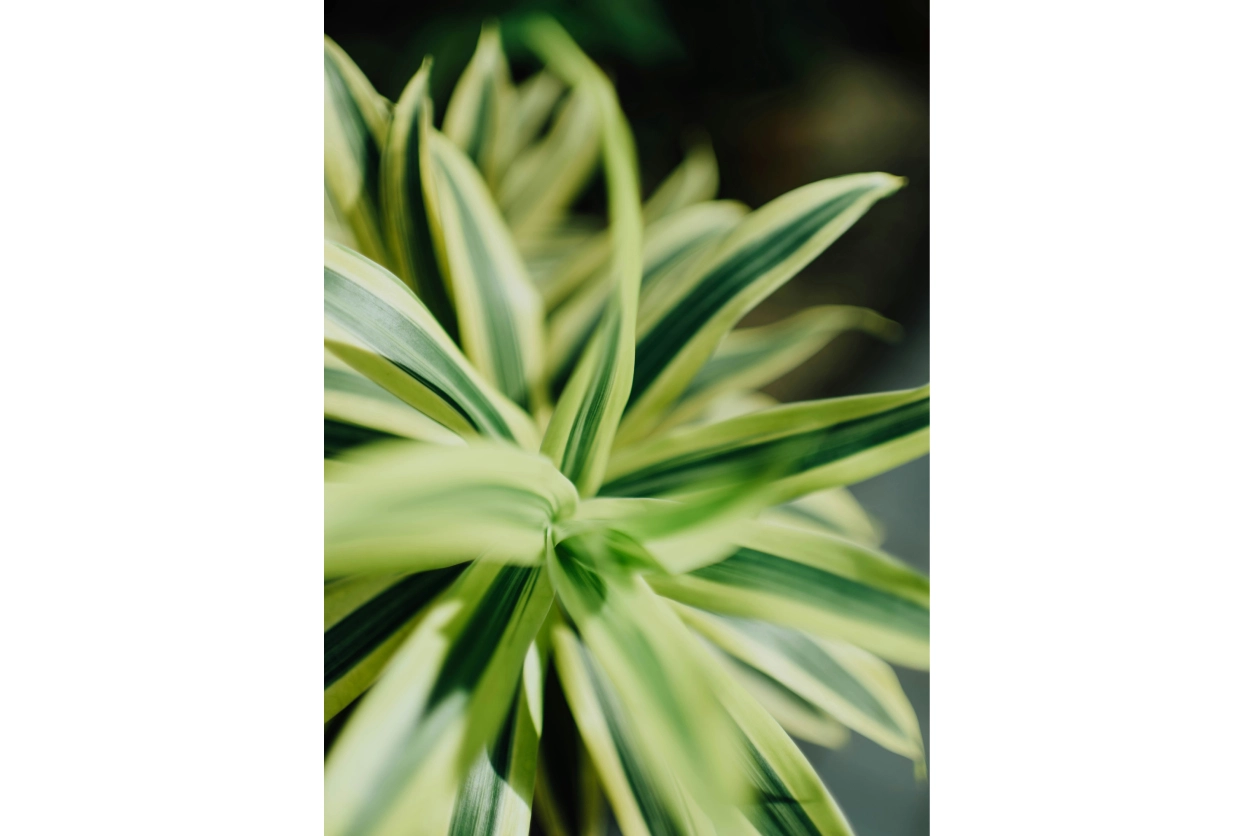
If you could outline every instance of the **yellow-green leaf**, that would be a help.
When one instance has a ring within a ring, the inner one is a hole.
[[[929,436],[929,388],[925,386],[918,389],[782,405],[708,425],[680,428],[666,435],[615,451],[600,492],[608,496],[662,496],[689,492],[693,483],[712,482],[744,472],[754,464],[776,466],[778,477],[772,491],[772,505],[825,488],[857,483],[927,453]]]
[[[324,37],[324,190],[329,237],[340,239],[351,238],[351,246],[373,260],[386,264],[388,260],[381,233],[379,214],[379,182],[381,150],[385,141],[390,117],[386,103],[343,50],[329,38]]]
[[[325,347],[340,360],[425,415],[465,437],[484,436],[512,440],[525,448],[534,449],[538,441],[531,417],[485,382],[414,294],[400,279],[361,255],[328,241],[324,250]]]
[[[481,556],[493,561],[538,565],[544,556],[546,529],[557,519],[573,511],[577,498],[574,488],[543,456],[510,446],[485,442],[453,447],[399,441],[375,444],[348,458],[354,464],[335,481],[325,483],[325,571],[329,577],[372,572],[419,571],[471,560]]]
[[[729,330],[754,306],[814,259],[880,199],[896,191],[904,181],[885,173],[851,175],[809,184],[784,195],[747,216],[698,267],[686,274],[682,282],[667,294],[667,304],[655,309],[642,307],[632,392],[620,432],[625,444],[643,437],[661,418],[665,409],[680,395]]]
[[[543,569],[478,562],[472,565],[435,603],[393,658],[378,683],[367,692],[327,756],[324,825],[327,836],[399,836],[403,834],[447,834],[459,788],[486,744],[495,738],[517,692],[527,651],[546,617],[554,597]]]

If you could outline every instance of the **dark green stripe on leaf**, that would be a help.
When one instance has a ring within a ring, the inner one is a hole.
[[[423,109],[430,106],[430,101],[424,97],[423,102],[416,108],[405,139],[403,187],[405,191],[404,201],[409,213],[410,227],[404,231],[408,251],[412,257],[410,266],[413,271],[418,295],[453,341],[459,342],[460,338],[455,311],[437,264],[424,197],[420,161],[421,126]]]
[[[639,398],[691,338],[741,291],[758,278],[784,261],[827,224],[876,187],[866,186],[842,194],[817,206],[788,225],[750,243],[700,280],[683,299],[673,306],[637,345],[634,377],[628,408]]]
[[[522,361],[521,348],[511,312],[511,302],[496,274],[497,267],[489,252],[488,244],[484,239],[477,219],[457,186],[452,172],[441,162],[441,166],[457,209],[461,228],[470,260],[469,270],[476,284],[491,345],[492,355],[491,360],[499,389],[523,408],[528,409],[528,388]]]
[[[753,638],[775,649],[863,713],[882,725],[903,734],[907,734],[868,689],[828,653],[802,632],[764,622],[733,618],[729,620],[739,624],[745,632]]]
[[[381,151],[347,83],[333,58],[324,52],[324,67],[326,78],[330,86],[337,111],[348,119],[351,129],[345,132],[351,142],[354,137],[360,137],[362,143],[355,147],[358,163],[361,168],[368,197],[372,208],[378,206],[378,195]]]
[[[465,418],[476,430],[512,440],[513,436],[504,420],[471,380],[432,338],[412,321],[354,282],[324,266],[324,293],[326,313],[334,321],[346,328],[388,361],[434,393]]]
[[[396,438],[393,434],[382,431],[324,417],[324,458],[333,458],[351,449],[381,440]]]
[[[717,480],[720,476],[745,472],[746,469],[771,469],[780,478],[804,472],[848,457],[928,427],[930,418],[929,397],[885,411],[822,428],[753,444],[699,451],[659,462],[621,476],[602,486],[600,494],[606,496],[654,496],[689,485]]]
[[[751,742],[741,734],[749,777],[758,795],[757,803],[753,806],[749,817],[759,833],[766,836],[821,836],[818,830],[798,800],[794,798],[771,765]]]
[[[913,602],[822,569],[749,548],[743,548],[723,561],[697,569],[691,575],[702,580],[780,597],[839,614],[854,620],[884,625],[920,638],[927,638],[929,631],[929,613],[927,609]]]
[[[583,658],[621,765],[634,799],[651,834],[658,836],[681,836],[685,831],[675,821],[627,731],[625,715],[619,697],[600,670],[597,662],[584,647],[580,645]]]
[[[398,630],[451,583],[462,571],[465,566],[454,566],[411,575],[389,587],[360,606],[324,633],[324,687],[329,687],[345,675]]]

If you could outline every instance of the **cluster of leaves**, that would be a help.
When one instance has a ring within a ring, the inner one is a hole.
[[[328,834],[603,833],[610,811],[625,834],[849,833],[844,816],[791,737],[838,746],[852,729],[922,765],[918,724],[888,662],[925,669],[928,659],[928,580],[878,549],[881,533],[844,488],[927,452],[928,389],[779,405],[754,390],[808,358],[842,329],[889,333],[893,325],[867,310],[835,306],[808,310],[774,326],[731,330],[747,311],[802,268],[901,181],[881,173],[834,178],[799,188],[755,211],[715,198],[718,171],[709,147],[699,146],[642,202],[632,137],[610,82],[555,23],[539,17],[524,32],[547,68],[515,86],[495,28],[488,26],[436,129],[425,63],[394,105],[380,96],[341,49],[325,42],[325,608],[326,830]],[[581,218],[571,207],[599,168],[606,183],[607,220]]]

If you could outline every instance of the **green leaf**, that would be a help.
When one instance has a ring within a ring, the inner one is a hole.
[[[825,488],[853,484],[903,464],[927,452],[929,437],[929,387],[899,392],[848,397],[783,405],[703,426],[681,428],[659,438],[614,451],[600,493],[607,496],[658,496],[684,493],[695,482],[710,482],[733,477],[755,463],[776,465],[779,477],[772,489],[772,505]]]
[[[507,132],[513,125],[514,92],[507,60],[501,46],[499,28],[494,24],[487,24],[483,28],[474,54],[453,90],[443,124],[444,134],[477,165],[488,184],[496,183],[501,173],[499,163],[504,154]]]
[[[367,692],[327,756],[324,827],[328,836],[350,834],[445,834],[448,829],[459,789],[487,742],[494,740],[514,700],[527,652],[553,601],[552,588],[543,569],[500,565],[477,561],[436,602],[395,655],[377,684]]]
[[[577,498],[574,488],[543,456],[510,446],[483,442],[457,448],[400,441],[374,445],[348,459],[353,464],[325,486],[325,571],[328,576],[427,570],[483,557],[495,561],[537,565],[544,556],[546,529],[558,518],[573,511]]]
[[[705,679],[691,676],[695,646],[691,633],[634,570],[639,555],[623,548],[622,541],[594,533],[563,540],[550,551],[547,563],[564,610],[578,629],[580,637],[621,699],[631,730],[648,744],[638,747],[643,768],[650,773],[673,819],[682,820],[686,802],[675,786],[676,781],[716,824],[725,822],[729,811],[723,806],[741,795],[735,774],[726,768],[736,756],[730,727]],[[674,781],[665,777],[673,771]]]
[[[529,669],[532,677],[541,677],[544,664],[534,642],[524,662],[524,678],[516,690],[513,703],[497,735],[480,753],[459,792],[448,832],[449,836],[527,836],[530,830],[532,799],[536,781],[539,737],[541,733],[543,704],[538,691],[525,688]]]
[[[435,238],[455,302],[462,345],[469,359],[498,390],[531,411],[545,400],[542,383],[544,340],[543,307],[510,234],[477,170],[461,151],[437,131],[430,132],[430,144],[438,209],[431,217]]]
[[[389,115],[387,103],[377,94],[364,75],[338,45],[324,35],[324,198],[329,237],[339,239],[375,261],[387,264],[387,254],[380,231],[378,194],[381,151],[388,131]]]
[[[573,88],[566,99],[559,107],[552,127],[543,139],[518,154],[503,174],[496,194],[504,216],[515,236],[525,248],[526,241],[544,234],[561,219],[591,177],[596,165],[599,136],[603,126],[600,122],[596,98],[591,89],[564,78]]]
[[[324,251],[325,347],[340,360],[414,408],[464,437],[488,436],[513,441],[530,450],[536,447],[536,431],[530,417],[483,380],[415,295],[397,277],[362,256],[328,241]]]
[[[435,201],[430,154],[430,135],[432,131],[432,108],[429,92],[431,62],[428,58],[406,86],[397,105],[385,147],[382,168],[382,204],[388,243],[399,277],[414,290],[444,330],[455,342],[459,337],[455,311],[436,259],[436,252],[429,220]]]
[[[847,643],[812,638],[801,631],[753,620],[715,616],[683,607],[679,612],[686,622],[735,659],[745,663],[837,721],[894,752],[922,764],[924,752],[916,716],[891,668],[879,659]]]
[[[713,200],[718,191],[719,177],[717,163],[712,147],[707,139],[691,145],[680,165],[663,180],[650,196],[643,208],[644,223],[652,223],[690,205]]]
[[[849,490],[838,487],[816,492],[764,511],[758,518],[768,522],[827,533],[833,533],[869,546],[880,546],[884,540],[884,530],[882,524],[865,511]]]
[[[325,615],[324,632],[324,722],[331,719],[372,685],[403,640],[416,626],[426,606],[463,571],[462,565],[409,575],[376,575],[339,578],[328,582],[324,588]]]
[[[631,387],[636,312],[641,274],[642,225],[634,141],[610,81],[551,19],[540,18],[527,28],[529,41],[556,73],[575,87],[576,96],[583,92],[593,101],[599,119],[613,249],[613,270],[617,278],[617,292],[604,313],[598,334],[585,351],[558,402],[541,446],[586,497],[595,494],[602,478],[619,421]]]
[[[656,767],[648,756],[648,743],[635,732],[621,698],[598,662],[570,629],[560,625],[554,632],[555,661],[562,687],[621,830],[627,836],[676,836],[700,832],[702,828],[692,817],[676,777],[671,771]]]
[[[654,291],[665,286],[731,230],[747,211],[743,205],[732,201],[709,201],[681,210],[645,228],[641,283],[641,304],[646,305],[657,295]],[[585,284],[552,314],[547,358],[550,379],[560,383],[566,380],[579,353],[591,340],[616,287],[616,275],[607,269]]]
[[[667,304],[656,309],[642,307],[632,392],[621,430],[623,444],[640,439],[660,420],[665,409],[680,395],[729,330],[754,306],[814,259],[880,199],[896,191],[904,181],[885,173],[853,175],[821,181],[796,189],[750,214],[698,268],[694,268],[667,296]]]
[[[805,833],[814,836],[852,836],[852,831],[845,817],[808,761],[788,735],[761,705],[741,687],[729,673],[719,665],[709,653],[703,653],[696,671],[711,680],[723,706],[737,725],[742,747],[740,764],[756,792],[751,803],[744,805],[744,812],[758,833],[764,836],[798,836]]]
[[[748,210],[743,205],[732,201],[713,201],[718,179],[717,170],[712,151],[707,142],[692,148],[684,160],[658,187],[646,202],[642,211],[643,222],[648,225],[645,230],[645,250],[646,278],[642,283],[642,294],[648,286],[648,269],[651,239],[674,226],[679,226],[676,237],[682,241],[700,237],[682,227],[694,220],[682,220],[677,213],[693,205],[715,206],[714,214],[734,212],[731,223],[719,223],[721,233],[729,231]],[[605,267],[613,249],[609,232],[600,232],[590,237],[556,265],[540,284],[547,308],[553,309],[575,292],[605,273]],[[675,249],[675,244],[659,241],[663,251]],[[658,267],[667,266],[671,262],[659,262]],[[702,221],[698,212],[696,223],[700,225]]]
[[[849,306],[814,306],[769,326],[732,330],[688,384],[683,393],[654,431],[658,434],[699,416],[711,402],[727,392],[756,390],[796,368],[814,355],[836,336],[848,330],[859,330],[886,338],[893,338],[899,330],[896,324],[865,308]]]
[[[928,668],[929,584],[925,577],[883,553],[833,535],[749,521],[735,537],[741,548],[725,560],[694,568],[684,575],[649,575],[649,584],[661,595],[707,611],[756,619],[798,629],[822,637],[852,643],[885,659],[914,669]]]
[[[504,172],[512,165],[519,153],[531,146],[533,142],[550,117],[566,86],[556,76],[542,69],[522,82],[516,89],[513,107],[508,110],[509,126],[498,143],[499,153],[496,164],[498,172]],[[495,193],[499,184],[490,181]]]
[[[324,410],[328,451],[334,447],[337,452],[358,446],[354,439],[361,439],[360,443],[381,438],[405,438],[449,445],[460,445],[466,443],[463,438],[425,415],[356,371],[326,350],[324,358]]]

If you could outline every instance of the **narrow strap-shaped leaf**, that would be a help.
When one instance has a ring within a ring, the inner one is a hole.
[[[849,644],[815,639],[798,630],[746,619],[714,616],[683,607],[681,614],[685,621],[726,652],[769,677],[840,722],[890,750],[919,763],[923,760],[922,740],[916,717],[891,667],[875,657]]]
[[[443,124],[444,134],[475,163],[488,183],[495,183],[499,177],[498,161],[502,156],[506,133],[511,128],[514,93],[507,60],[501,46],[499,27],[490,23],[483,26],[475,52],[453,90]]]
[[[716,825],[727,821],[729,800],[740,797],[736,776],[728,767],[736,756],[729,726],[704,678],[691,677],[693,637],[670,609],[630,567],[637,555],[618,549],[615,540],[591,535],[566,539],[550,551],[547,563],[564,609],[622,701],[632,729],[648,743],[640,748],[642,760],[654,774],[672,816],[679,818],[687,803],[662,777],[669,771]]]
[[[621,430],[624,444],[642,437],[661,417],[711,355],[724,335],[750,310],[822,252],[877,201],[897,190],[903,181],[891,175],[876,173],[854,175],[821,181],[794,190],[750,214],[703,263],[685,276],[682,292],[671,295],[669,306],[641,317],[632,392]]]
[[[481,435],[515,441],[523,447],[534,449],[537,435],[530,417],[482,379],[415,295],[399,279],[372,261],[328,241],[324,253],[324,301],[326,316],[325,346],[338,358],[403,401],[461,435],[469,437]]]
[[[707,652],[700,657],[699,673],[712,680],[722,704],[738,727],[738,735],[743,743],[741,765],[756,791],[753,801],[744,807],[745,813],[758,833],[764,836],[852,836],[853,832],[846,818],[802,752],[764,708],[738,684],[732,676]]]
[[[573,88],[565,101],[560,105],[552,127],[543,139],[517,155],[502,176],[497,194],[498,201],[513,233],[521,241],[544,234],[564,214],[586,184],[595,169],[601,129],[595,94],[587,86],[578,84],[569,77],[563,77]]]
[[[720,661],[725,661],[736,681],[792,736],[828,748],[840,748],[847,744],[851,736],[850,730],[820,708],[791,690],[778,681],[732,655],[719,650]]]
[[[459,791],[448,832],[449,836],[527,836],[530,830],[532,802],[537,772],[538,746],[542,723],[542,701],[537,700],[538,692],[524,686],[529,668],[538,676],[544,667],[534,642],[524,664],[524,678],[519,682],[512,705],[494,740],[490,741],[476,760]]]
[[[886,338],[894,337],[899,329],[896,324],[865,308],[850,306],[814,306],[778,322],[768,325],[731,331],[688,384],[683,393],[653,432],[660,433],[690,420],[700,414],[711,401],[728,391],[753,390],[766,385],[804,363],[835,337],[848,330],[859,330]]]
[[[510,167],[520,152],[529,147],[549,119],[566,86],[557,77],[545,70],[541,70],[524,81],[516,88],[513,106],[508,113],[509,125],[497,146],[498,154],[496,162],[497,171],[502,173]],[[495,193],[500,183],[490,181]]]
[[[355,576],[330,581],[324,588],[326,618],[324,626],[324,722],[331,719],[365,691],[377,678],[398,647],[414,628],[428,604],[462,572],[462,565],[409,575]]]
[[[780,473],[772,493],[774,502],[781,502],[825,488],[852,484],[900,465],[927,452],[929,440],[929,387],[903,391],[788,404],[708,425],[678,429],[662,437],[614,452],[600,494],[616,496],[654,496],[681,493],[694,481],[714,481],[722,474],[734,474],[752,462],[774,462]]]
[[[648,225],[645,231],[646,264],[648,259],[651,238],[673,226],[694,223],[693,219],[681,220],[679,213],[692,205],[715,206],[714,213],[734,211],[733,222],[726,224],[722,232],[728,232],[748,210],[743,205],[732,201],[712,201],[717,187],[717,168],[708,142],[693,147],[683,161],[658,187],[645,203],[642,212],[643,222]],[[603,271],[612,251],[612,242],[608,230],[591,237],[584,245],[573,250],[540,284],[547,308],[552,309]],[[677,230],[677,237],[681,239],[693,237],[691,231]],[[642,294],[648,289],[646,282],[642,287]],[[698,213],[696,223],[701,224]]]
[[[553,592],[543,569],[494,565],[480,561],[473,564],[433,606],[397,652],[378,682],[363,698],[331,750],[326,765],[324,827],[328,836],[423,834],[447,834],[459,788],[485,745],[495,738],[519,688],[525,656],[552,603]]]
[[[650,574],[648,583],[663,596],[712,612],[757,619],[799,629],[818,636],[849,642],[888,660],[914,669],[928,668],[929,586],[927,578],[884,554],[836,536],[758,522],[746,523],[736,540],[742,547],[728,558],[681,575]]]
[[[535,814],[542,833],[548,836],[606,836],[609,811],[602,785],[588,748],[576,722],[559,676],[555,673],[545,678],[544,725],[535,794]],[[550,613],[550,623],[543,632],[550,637],[550,656],[555,657],[554,641],[556,632],[565,620],[556,607]]]
[[[679,836],[696,832],[697,824],[689,817],[674,775],[651,764],[646,753],[647,745],[632,729],[621,699],[599,664],[573,632],[562,625],[554,630],[554,648],[557,671],[566,697],[600,778],[620,829],[627,836]]]
[[[577,499],[573,486],[542,456],[505,445],[485,443],[451,447],[400,441],[376,445],[353,458],[353,467],[325,486],[325,570],[329,577],[370,572],[419,571],[471,560],[481,555],[493,561],[536,564],[543,559],[546,529],[559,517],[572,511]]]
[[[430,131],[430,150],[438,209],[432,216],[432,225],[455,302],[462,345],[469,359],[498,390],[525,408],[533,408],[543,401],[541,380],[544,345],[543,307],[510,234],[477,170],[464,153],[438,131]]]
[[[586,497],[595,494],[600,484],[620,418],[631,387],[636,312],[641,274],[642,225],[634,141],[609,80],[550,18],[538,18],[529,23],[527,31],[531,43],[556,73],[592,98],[598,114],[614,253],[612,263],[619,287],[603,317],[600,330],[583,355],[558,402],[541,446]]]
[[[666,177],[650,196],[643,208],[645,223],[652,223],[678,210],[697,203],[713,200],[718,191],[719,177],[717,163],[712,147],[707,139],[691,146],[679,166]]]
[[[388,131],[389,115],[387,105],[352,61],[331,39],[324,36],[324,175],[328,217],[338,219],[333,236],[343,238],[345,232],[352,234],[352,248],[381,263],[388,263],[379,220],[379,182],[381,151]]]
[[[834,533],[860,543],[874,547],[882,544],[884,540],[884,526],[866,511],[848,489],[838,487],[816,492],[764,511],[759,518],[765,521],[828,533]]]
[[[400,278],[413,289],[445,331],[455,342],[459,338],[456,314],[437,262],[429,217],[434,201],[429,137],[432,131],[432,107],[429,92],[431,62],[428,58],[406,86],[396,106],[384,153],[381,180],[382,206],[388,245]]]
[[[641,286],[641,304],[646,306],[655,295],[653,291],[665,285],[677,274],[689,266],[735,226],[746,210],[743,205],[732,201],[711,201],[683,209],[644,229]],[[590,341],[610,299],[616,290],[615,273],[606,270],[586,283],[569,299],[553,313],[547,357],[550,379],[560,383],[568,379],[578,354]]]
[[[407,438],[441,444],[461,445],[465,443],[463,438],[430,418],[362,375],[329,352],[324,353],[324,408],[327,450],[334,448],[337,453],[377,438]]]

